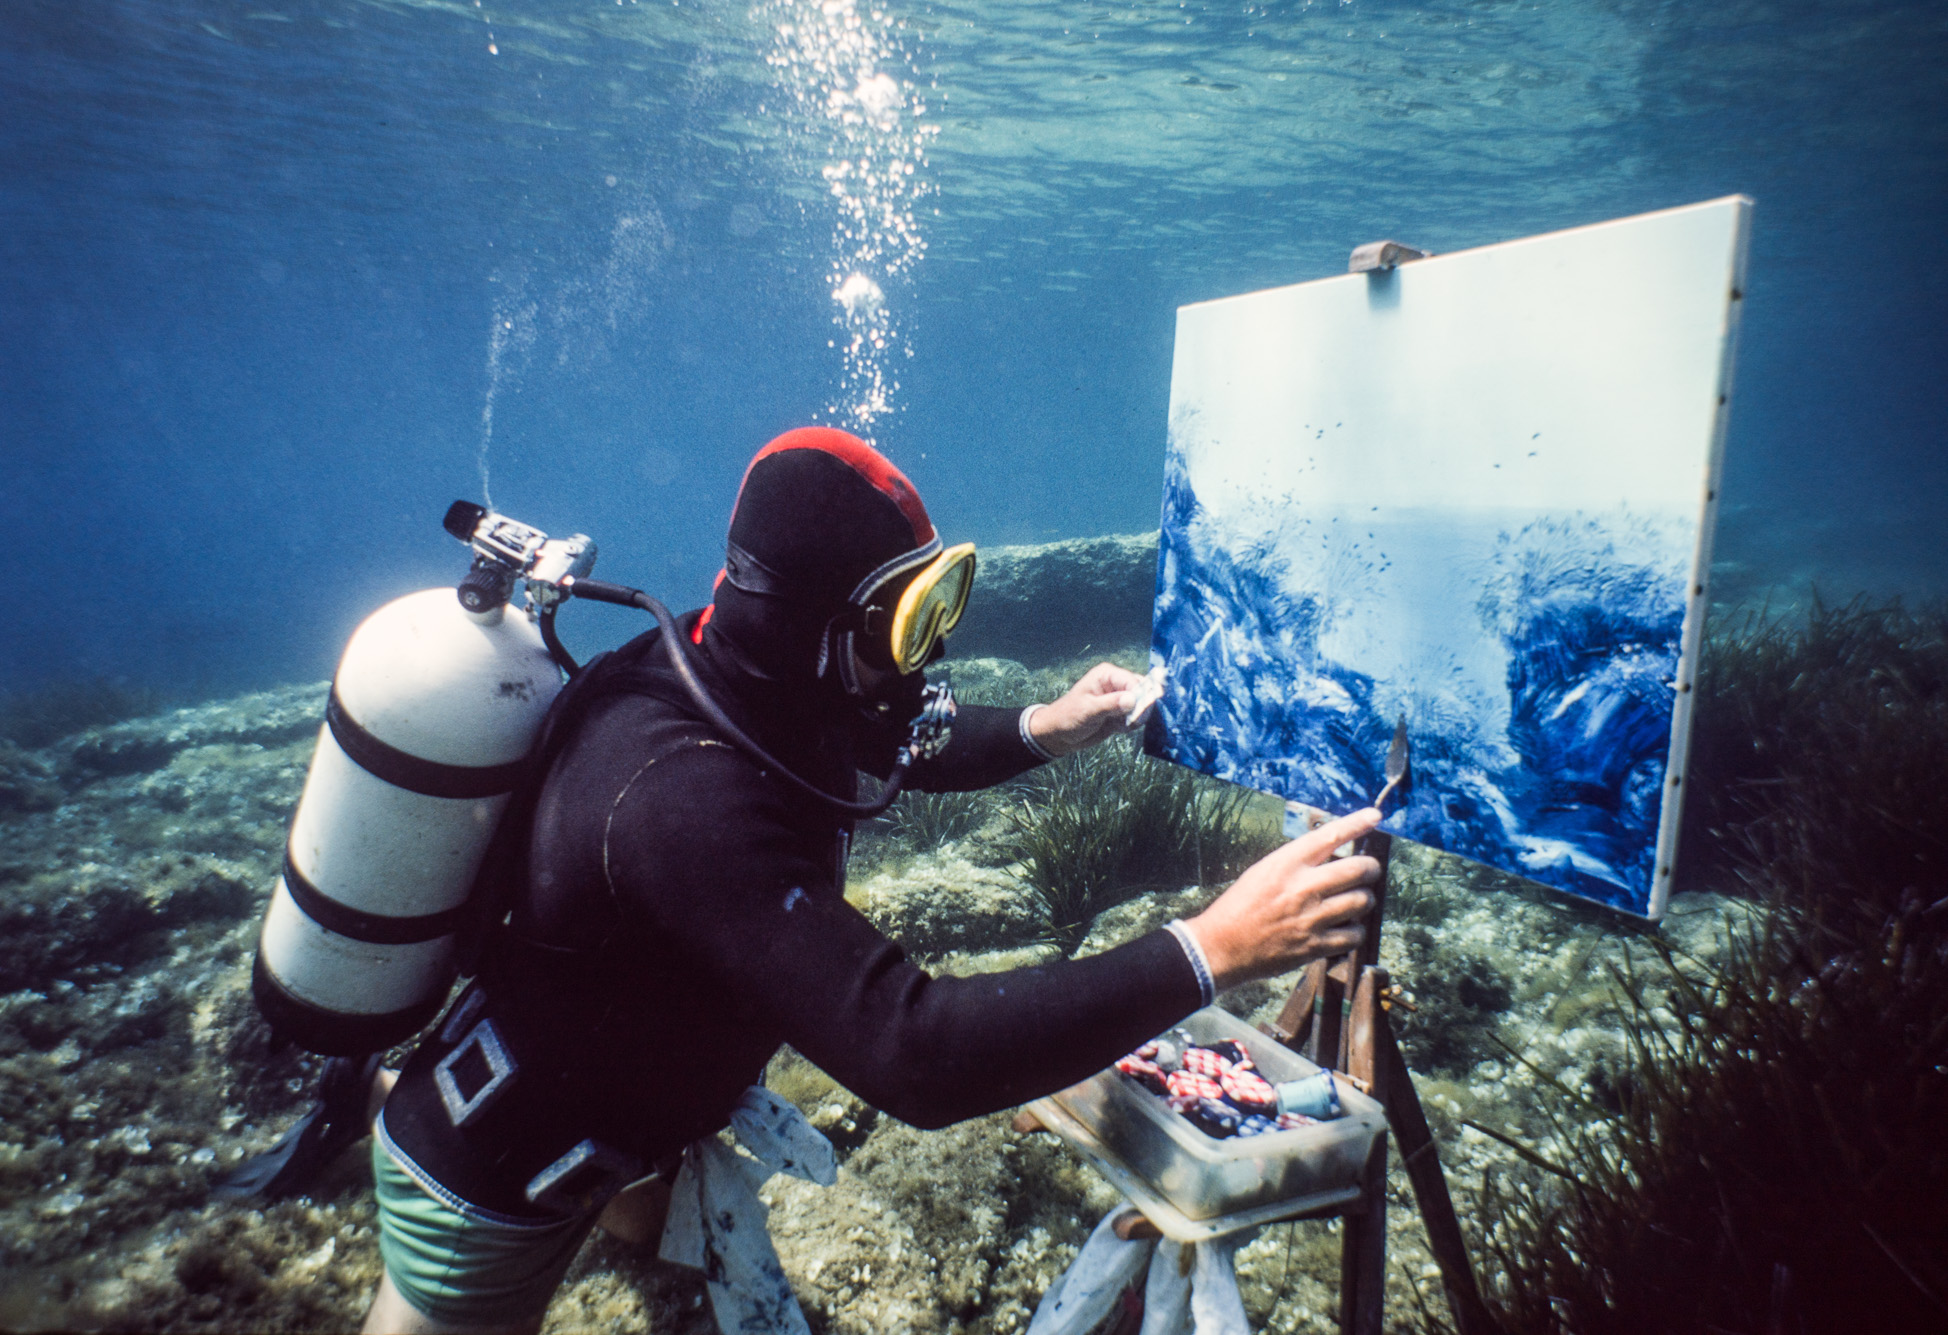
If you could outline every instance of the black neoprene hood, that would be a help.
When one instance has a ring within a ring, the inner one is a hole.
[[[814,427],[787,432],[760,450],[745,473],[731,520],[726,564],[701,627],[726,637],[743,660],[773,679],[805,679],[818,675],[825,632],[866,586],[916,567],[938,549],[939,539],[918,493],[902,473],[873,448],[842,430]]]

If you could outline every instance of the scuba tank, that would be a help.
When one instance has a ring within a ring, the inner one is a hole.
[[[491,841],[527,768],[552,703],[579,669],[555,633],[555,612],[569,596],[639,608],[657,617],[669,663],[703,719],[787,782],[853,818],[876,817],[897,798],[910,765],[945,748],[955,707],[949,690],[929,685],[886,786],[872,802],[851,802],[821,791],[780,764],[735,726],[696,677],[669,609],[643,591],[589,579],[596,546],[582,534],[560,539],[462,500],[450,507],[443,526],[476,554],[458,589],[430,589],[401,598],[374,612],[352,635],[334,678],[327,716],[293,820],[283,869],[266,913],[253,972],[253,998],[276,1035],[313,1052],[346,1058],[377,1052],[408,1039],[439,1012],[459,971],[462,941],[476,940],[486,894],[475,891]],[[509,605],[514,585],[526,581],[526,607]]]
[[[446,528],[475,548],[474,566],[458,588],[429,589],[397,599],[371,614],[351,636],[334,677],[325,720],[291,827],[284,864],[264,920],[252,980],[257,1007],[278,1035],[314,1052],[345,1056],[379,1051],[408,1038],[439,1011],[455,978],[458,940],[468,928],[471,888],[546,712],[563,684],[552,623],[559,581],[592,568],[595,546],[581,535],[558,540],[462,501],[448,513]],[[513,583],[530,579],[526,608],[508,605]]]

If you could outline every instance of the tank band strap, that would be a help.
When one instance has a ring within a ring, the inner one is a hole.
[[[332,735],[345,754],[369,773],[390,784],[426,796],[457,799],[476,799],[508,793],[515,787],[526,761],[483,767],[458,766],[421,759],[380,740],[350,716],[334,687],[327,702],[327,722]]]
[[[351,908],[327,896],[298,871],[287,848],[282,870],[284,885],[300,911],[331,933],[369,944],[400,945],[431,941],[458,931],[464,922],[468,906],[464,904],[437,913],[406,917],[374,914]]]

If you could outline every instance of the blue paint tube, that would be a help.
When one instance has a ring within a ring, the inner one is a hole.
[[[1276,1085],[1279,1113],[1295,1113],[1323,1121],[1335,1119],[1341,1115],[1342,1109],[1331,1071],[1322,1070],[1309,1077]]]

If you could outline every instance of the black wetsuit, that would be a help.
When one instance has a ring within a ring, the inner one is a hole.
[[[637,1174],[726,1123],[731,1107],[786,1042],[871,1104],[908,1123],[931,1128],[1018,1104],[1080,1080],[1197,1009],[1202,999],[1196,970],[1167,930],[1088,959],[968,978],[930,978],[842,898],[849,824],[830,807],[795,791],[700,720],[650,635],[609,657],[604,686],[585,690],[540,792],[521,886],[507,927],[491,940],[470,993],[408,1063],[384,1110],[382,1134],[416,1177],[458,1205],[512,1221],[558,1217],[527,1199],[529,1183],[586,1140]],[[720,704],[780,760],[827,791],[852,795],[860,768],[885,772],[844,710],[807,710],[801,697],[741,672],[709,636],[691,655]],[[1038,760],[1020,738],[1016,711],[962,707],[946,751],[914,767],[908,786],[933,791],[982,788],[1030,768]],[[486,1019],[513,1072],[458,1126],[449,1106],[472,1097],[492,1073],[478,1046],[451,1066],[445,1100],[435,1070]]]

